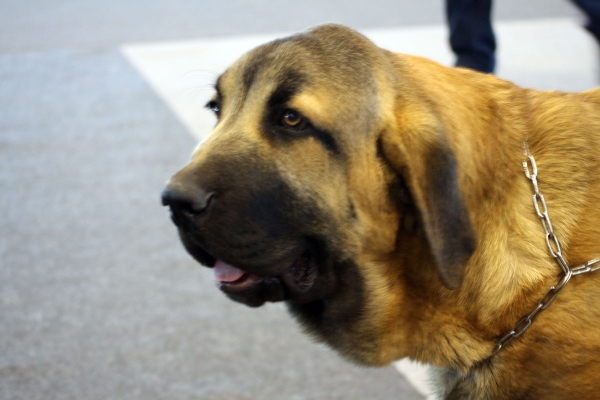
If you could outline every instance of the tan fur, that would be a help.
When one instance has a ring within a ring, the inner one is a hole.
[[[476,380],[468,385],[472,393],[462,393],[460,398],[529,398],[534,399],[597,398],[600,388],[596,375],[600,370],[600,307],[595,299],[600,295],[599,276],[576,276],[553,305],[541,314],[530,330],[491,361],[491,366],[478,367],[477,363],[490,354],[494,339],[506,332],[524,315],[530,312],[546,290],[557,281],[558,267],[548,254],[540,221],[533,213],[531,198],[532,189],[521,168],[523,140],[527,140],[538,164],[540,189],[547,199],[550,215],[568,261],[574,266],[599,256],[600,249],[600,89],[580,94],[543,93],[517,88],[494,77],[444,68],[425,60],[404,56],[396,56],[400,76],[417,89],[402,93],[404,100],[398,101],[396,125],[390,146],[396,146],[398,163],[413,169],[419,166],[418,146],[427,122],[427,106],[418,98],[424,95],[442,118],[446,137],[458,160],[461,186],[479,241],[478,248],[467,266],[463,287],[454,293],[447,293],[441,286],[429,288],[434,293],[423,296],[440,300],[413,311],[420,319],[410,321],[387,317],[398,326],[387,330],[382,349],[393,348],[387,361],[407,355],[422,362],[451,367]],[[414,343],[405,339],[407,328],[421,333]],[[404,296],[400,290],[387,301]],[[415,179],[420,179],[424,172],[415,170]],[[386,308],[394,315],[397,305]]]
[[[598,399],[600,389],[600,272],[574,277],[549,308],[540,313],[529,330],[488,361],[498,339],[531,311],[556,280],[560,270],[546,248],[542,226],[533,209],[531,185],[522,171],[523,145],[526,140],[538,164],[540,189],[545,196],[555,230],[569,264],[574,266],[600,256],[600,89],[579,93],[540,92],[521,88],[490,75],[444,67],[426,59],[386,52],[351,30],[337,26],[324,26],[300,36],[299,45],[286,42],[276,49],[273,63],[261,66],[263,73],[243,100],[238,88],[253,53],[244,57],[223,75],[220,84],[226,93],[222,119],[211,137],[199,147],[189,168],[200,165],[205,157],[226,148],[230,158],[250,147],[267,163],[274,164],[287,182],[306,198],[317,203],[337,222],[328,233],[344,251],[346,258],[354,260],[365,283],[366,309],[358,323],[333,339],[314,333],[354,361],[382,366],[405,357],[437,366],[444,399]],[[463,267],[464,275],[459,288],[451,290],[440,277],[439,266],[432,255],[432,231],[429,212],[432,148],[445,150],[456,159],[456,178],[476,239],[476,248]],[[300,68],[309,80],[288,103],[317,126],[331,132],[345,157],[335,158],[313,137],[276,147],[264,141],[258,119],[264,109],[266,96],[285,63],[296,63],[313,50],[302,37],[317,41],[329,58],[318,60],[328,67],[308,63]],[[414,204],[404,209],[388,197],[388,186],[400,175],[410,190]],[[336,48],[336,42],[355,48],[351,66]],[[350,220],[344,211],[350,201],[354,205],[358,222]],[[363,338],[375,338],[368,345]]]

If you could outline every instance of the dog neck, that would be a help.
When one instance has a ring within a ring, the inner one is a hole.
[[[548,252],[558,265],[560,273],[557,282],[551,286],[531,311],[516,323],[514,327],[505,335],[500,338],[490,356],[474,364],[468,371],[452,368],[431,367],[431,372],[434,384],[436,384],[439,393],[444,399],[483,398],[487,396],[488,389],[478,383],[488,381],[489,377],[496,374],[495,369],[497,354],[503,350],[514,340],[524,335],[534,322],[536,317],[550,306],[557,298],[560,293],[574,277],[600,270],[600,258],[593,259],[581,265],[570,267],[564,258],[560,241],[552,226],[549,210],[537,181],[538,171],[534,156],[530,152],[527,142],[526,140],[523,147],[526,160],[523,164],[526,178],[531,182],[533,193],[532,198],[533,202],[532,206],[541,223],[545,233],[545,238]]]
[[[596,258],[576,267],[570,267],[564,257],[558,236],[554,231],[550,218],[549,211],[544,197],[540,190],[537,179],[538,171],[534,156],[530,152],[527,141],[525,141],[523,146],[526,159],[523,163],[526,178],[531,181],[533,189],[533,205],[536,215],[539,217],[545,233],[545,238],[548,250],[553,259],[557,262],[561,272],[558,280],[555,285],[551,286],[530,313],[526,315],[505,335],[499,340],[493,352],[488,359],[492,358],[500,351],[504,348],[514,339],[522,335],[530,328],[536,317],[539,313],[547,309],[569,282],[572,277],[583,274],[600,270],[600,258]]]

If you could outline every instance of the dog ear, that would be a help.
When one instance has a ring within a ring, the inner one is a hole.
[[[454,155],[449,146],[430,141],[410,151],[399,141],[398,133],[390,133],[381,137],[380,149],[389,166],[404,180],[420,216],[426,237],[442,282],[448,289],[459,289],[462,283],[465,265],[475,250],[476,246],[476,237],[458,184],[457,165]]]

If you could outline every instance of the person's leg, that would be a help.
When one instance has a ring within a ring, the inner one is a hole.
[[[446,0],[446,12],[450,33],[450,42],[452,50],[457,56],[456,65],[490,73],[494,71],[496,42],[491,23],[491,14],[492,0]]]
[[[600,0],[571,0],[576,4],[586,13],[589,19],[587,24],[586,29],[594,35],[600,45]]]

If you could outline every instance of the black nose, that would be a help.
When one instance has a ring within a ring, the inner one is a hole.
[[[196,185],[182,182],[172,179],[167,185],[162,194],[162,205],[170,207],[172,218],[176,225],[180,225],[183,221],[191,219],[198,216],[206,211],[214,201],[215,192],[206,191]]]

